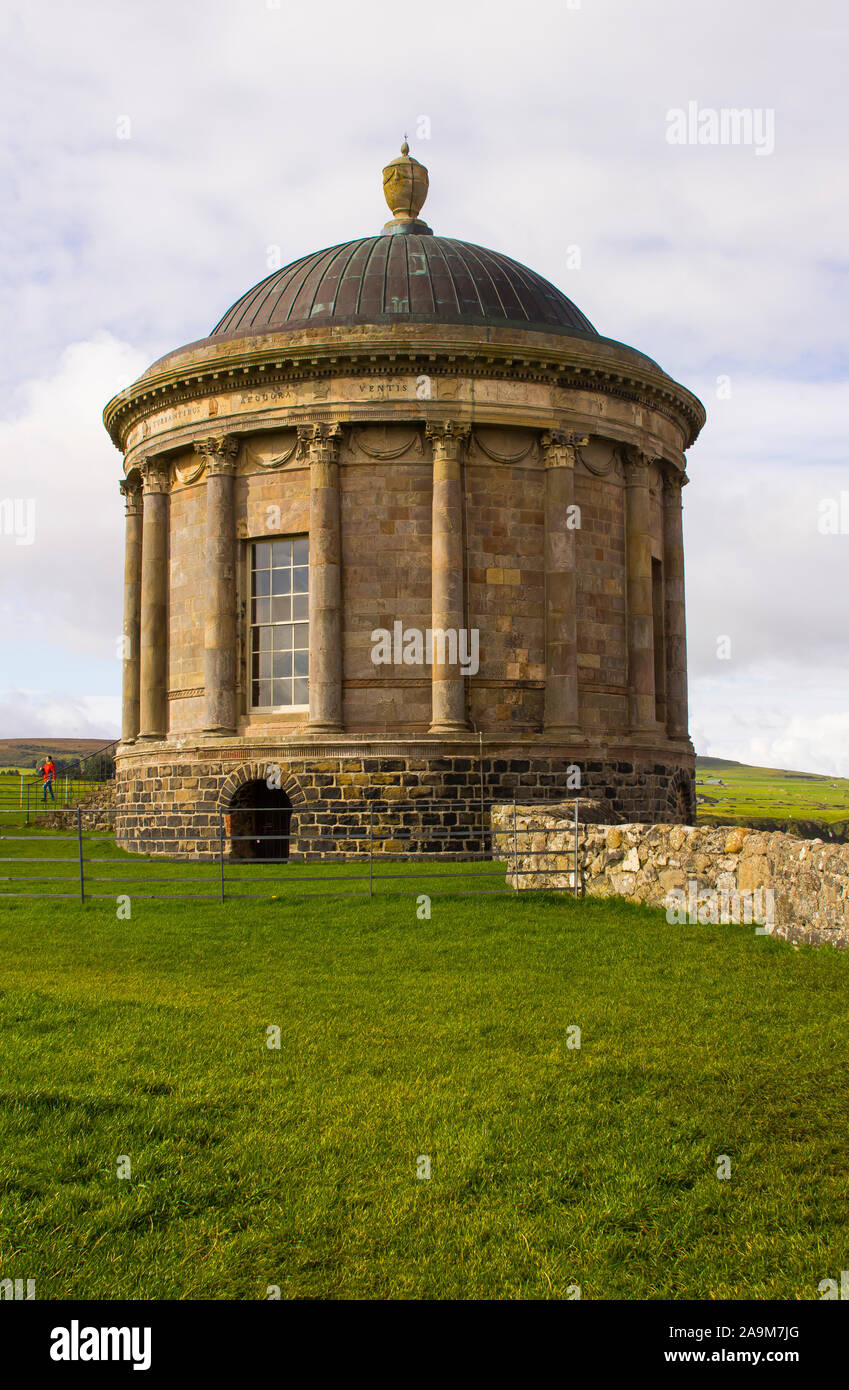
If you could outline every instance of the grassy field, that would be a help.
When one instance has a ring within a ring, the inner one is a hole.
[[[849,1252],[846,1031],[849,953],[794,948],[741,927],[669,927],[662,913],[621,902],[574,902],[567,896],[433,897],[431,920],[418,919],[414,883],[374,899],[296,900],[297,873],[275,902],[132,902],[131,920],[118,920],[115,903],[0,903],[0,1023],[4,1045],[0,1103],[0,1277],[36,1278],[37,1298],[264,1298],[270,1284],[287,1297],[560,1298],[577,1283],[586,1299],[818,1298],[817,1283],[847,1267]],[[26,851],[41,862],[50,843],[34,839]],[[716,1178],[719,1156],[730,1158],[731,1178]],[[421,1156],[430,1159],[430,1179],[416,1177]],[[130,1177],[117,1177],[122,1154],[130,1160]],[[268,1028],[279,1028],[279,1047],[268,1047]]]
[[[762,768],[700,757],[697,761],[697,794],[705,799],[698,806],[698,820],[716,823],[772,823],[774,828],[798,826],[805,829],[818,826],[833,834],[849,834],[849,779]]]

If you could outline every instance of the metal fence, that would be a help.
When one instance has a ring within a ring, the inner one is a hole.
[[[39,811],[75,807],[81,800],[86,800],[98,792],[108,778],[76,776],[69,774],[58,774],[52,785],[52,798],[49,792],[45,793],[43,780],[40,776],[28,777],[21,776],[18,809],[25,824],[30,826]]]
[[[114,832],[102,829],[104,823],[114,823],[115,808],[78,807],[64,811],[48,806],[49,814],[63,816],[68,824],[60,830],[30,829],[28,833],[7,833],[25,829],[1,819],[14,813],[0,810],[0,899],[95,900],[129,896],[143,899],[228,901],[238,899],[373,897],[409,892],[415,884],[429,884],[427,894],[513,894],[528,890],[528,878],[548,874],[544,889],[550,892],[550,870],[528,866],[550,852],[540,841],[547,832],[520,828],[515,801],[511,824],[503,830],[476,831],[485,848],[469,849],[469,826],[444,824],[428,828],[440,840],[440,849],[388,850],[384,846],[404,839],[411,829],[382,814],[377,825],[372,811],[355,850],[346,834],[345,852],[322,851],[320,860],[289,857],[289,832],[238,834],[227,823],[227,812],[219,812],[217,829],[203,857],[194,852],[144,853],[145,833],[137,833],[131,853],[116,845]],[[580,892],[578,802],[574,806],[574,856],[569,878],[575,896]],[[241,843],[263,841],[262,857],[241,858]],[[268,807],[239,807],[239,811],[267,811]],[[410,814],[408,803],[396,815]],[[151,826],[148,837],[160,834]],[[278,845],[280,854],[267,853]]]
[[[88,754],[72,759],[59,757],[59,771],[47,791],[42,775],[36,772],[22,772],[13,777],[6,773],[0,780],[0,810],[19,810],[25,824],[30,825],[37,811],[44,808],[71,808],[96,794],[105,784],[113,781],[115,776],[114,756],[118,741],[113,741]]]

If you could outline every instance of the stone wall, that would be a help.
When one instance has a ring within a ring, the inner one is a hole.
[[[444,829],[466,832],[451,837],[470,853],[489,847],[489,805],[504,796],[559,803],[566,792],[572,759],[540,753],[536,756],[477,756],[477,745],[459,744],[441,750],[425,745],[398,756],[317,756],[281,756],[280,748],[270,749],[260,761],[254,748],[241,760],[225,759],[202,752],[167,755],[159,750],[118,758],[116,834],[122,847],[153,853],[205,855],[217,854],[221,815],[227,813],[236,790],[250,780],[265,781],[269,764],[279,766],[281,786],[292,804],[292,858],[361,852],[370,824],[376,829],[375,851],[426,853],[445,848]],[[598,762],[581,766],[584,793],[604,801],[610,819],[644,814],[652,820],[680,819],[677,808],[682,789],[691,790],[692,770],[677,765]]]
[[[842,948],[849,946],[849,846],[797,839],[781,832],[763,833],[736,826],[719,827],[629,823],[618,825],[578,824],[579,892],[593,896],[617,896],[673,910],[677,921],[724,922],[739,920],[765,924],[767,933],[806,943],[829,942]],[[558,809],[519,804],[515,817],[518,863],[514,854],[514,809],[512,805],[495,805],[492,810],[493,848],[508,864],[508,882],[522,888],[573,888],[574,841],[573,803],[564,802]]]
[[[113,778],[94,785],[74,800],[72,805],[67,808],[48,812],[38,817],[38,825],[68,833],[76,833],[78,807],[83,809],[82,826],[85,831],[109,834],[114,830],[117,800],[116,783]]]

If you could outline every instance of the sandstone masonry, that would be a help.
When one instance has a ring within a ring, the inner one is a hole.
[[[231,853],[229,812],[240,790],[264,781],[273,769],[291,806],[291,857],[297,859],[361,853],[371,829],[374,834],[374,852],[429,852],[446,849],[445,830],[451,830],[451,848],[472,853],[490,847],[489,806],[504,796],[561,803],[573,762],[548,750],[508,749],[494,757],[483,743],[457,741],[436,746],[426,741],[399,745],[389,757],[379,745],[318,756],[284,746],[270,746],[261,760],[252,749],[225,760],[206,750],[163,757],[161,751],[122,760],[116,779],[116,836],[120,846],[149,853],[211,857],[218,855],[223,832],[225,856]],[[678,820],[681,797],[692,795],[692,772],[679,764],[610,763],[595,759],[580,768],[585,793],[603,800],[607,820],[642,815],[651,819]]]
[[[742,827],[700,827],[658,824],[581,824],[578,835],[579,891],[592,896],[618,896],[659,907],[671,906],[676,892],[689,899],[694,891],[711,890],[726,897],[773,893],[774,923],[770,934],[809,944],[828,942],[842,948],[849,946],[849,846],[796,839],[780,832],[762,833]],[[518,859],[514,852],[514,806],[499,804],[492,809],[493,850],[508,863],[508,882],[521,888],[573,888],[574,830],[572,805],[565,803],[560,808],[517,805],[515,817]]]

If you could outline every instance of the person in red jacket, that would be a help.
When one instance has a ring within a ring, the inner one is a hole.
[[[55,798],[53,790],[53,783],[56,777],[56,768],[49,753],[46,757],[41,769],[43,778],[43,802],[46,802],[48,790],[49,791],[51,799],[55,804]]]

